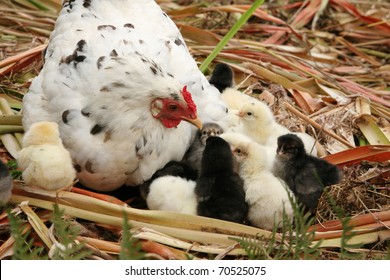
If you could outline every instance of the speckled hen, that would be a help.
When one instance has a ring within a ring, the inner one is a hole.
[[[80,182],[86,186],[101,191],[108,191],[116,189],[123,185],[139,185],[152,176],[154,172],[172,160],[181,160],[191,141],[191,137],[195,130],[189,123],[201,126],[199,119],[203,121],[223,122],[226,115],[226,106],[219,99],[217,89],[210,85],[193,60],[177,27],[153,0],[70,0],[65,2],[58,18],[45,55],[45,63],[41,72],[34,80],[23,101],[24,111],[23,123],[26,132],[35,121],[52,121],[58,123],[61,137],[65,147],[70,152]]]

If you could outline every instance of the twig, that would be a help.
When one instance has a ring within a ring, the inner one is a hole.
[[[345,145],[350,148],[355,148],[354,146],[347,141],[340,137],[334,133],[324,128],[319,124],[306,116],[302,113],[296,109],[291,105],[286,102],[283,103],[283,104],[286,108],[287,109],[295,115],[304,120],[308,123],[314,127],[319,130],[321,130],[325,133],[334,138],[341,143]]]

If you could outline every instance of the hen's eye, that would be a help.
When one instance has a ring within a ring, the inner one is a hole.
[[[173,112],[177,110],[178,108],[178,106],[176,105],[169,105],[168,108],[169,111]]]
[[[236,153],[238,154],[241,154],[241,149],[236,149]]]
[[[202,134],[205,135],[207,134],[207,131],[203,131]]]

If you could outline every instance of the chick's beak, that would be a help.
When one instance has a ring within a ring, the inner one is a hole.
[[[239,111],[235,114],[239,117],[242,118],[244,115],[245,114],[241,111]]]
[[[192,124],[198,128],[198,129],[202,129],[203,126],[201,120],[197,117],[192,118],[190,117],[183,117],[183,120],[188,122]]]

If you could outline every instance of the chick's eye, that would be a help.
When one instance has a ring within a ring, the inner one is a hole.
[[[238,154],[241,154],[241,149],[236,149],[236,153]]]
[[[252,112],[247,112],[247,115],[250,116],[252,115]]]
[[[178,106],[173,104],[168,106],[168,110],[172,112],[177,111],[178,107]]]

